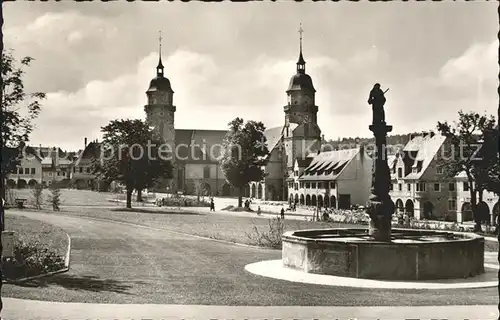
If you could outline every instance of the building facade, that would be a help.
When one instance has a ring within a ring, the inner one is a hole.
[[[455,197],[450,200],[450,207],[456,211],[457,222],[466,222],[474,220],[472,210],[470,193],[468,179],[465,173],[460,173],[455,178]],[[499,196],[489,191],[483,191],[481,199],[477,198],[477,211],[480,216],[483,223],[494,225],[498,223],[497,219],[500,214]]]
[[[327,207],[339,209],[350,209],[352,205],[365,205],[370,195],[371,177],[371,172],[373,164],[373,160],[366,152],[363,146],[351,149],[327,151],[309,155],[306,159],[296,158],[291,176],[288,180],[288,202],[308,206]]]
[[[392,188],[390,194],[396,206],[396,213],[405,213],[417,219],[438,220],[461,222],[473,221],[473,216],[470,201],[470,194],[467,176],[462,173],[453,178],[445,177],[438,164],[442,158],[447,141],[445,137],[430,132],[411,137],[401,152],[390,158],[388,162],[391,169]],[[498,196],[490,192],[484,191],[481,199],[478,200],[478,212],[482,217],[484,223],[495,223],[499,212]]]
[[[40,147],[27,147],[22,151],[19,165],[14,172],[7,174],[6,181],[8,187],[15,188],[20,188],[33,187],[40,183],[44,186],[49,186],[55,183],[61,183],[65,181],[69,181],[71,174],[71,169],[73,165],[74,157],[72,153],[63,151],[59,148],[53,147]]]

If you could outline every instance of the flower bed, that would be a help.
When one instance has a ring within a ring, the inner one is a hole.
[[[26,243],[18,240],[14,247],[14,257],[2,258],[2,275],[4,280],[13,280],[40,275],[43,274],[60,270],[65,267],[65,263],[64,258],[59,255],[52,249],[37,242],[33,243]]]
[[[14,232],[14,248],[13,257],[3,257],[1,264],[3,279],[8,280],[12,280],[39,275],[59,270],[64,268],[64,258],[67,254],[68,242],[67,234],[61,229],[50,224],[35,220],[23,216],[11,215],[7,210],[5,218],[6,227],[10,230]]]
[[[398,221],[396,216],[393,216],[392,227],[415,229],[437,230],[463,232],[473,232],[473,226],[454,222],[423,220],[418,220],[414,218],[411,218],[408,223],[402,223]],[[329,221],[343,223],[365,225],[369,224],[369,216],[363,211],[337,210],[333,209],[329,215]],[[482,226],[484,235],[492,236],[496,236],[495,227],[491,226]]]
[[[156,199],[155,204],[158,206],[170,206],[181,207],[179,206],[186,207],[208,207],[210,206],[210,202],[202,198],[198,201],[198,199],[197,198],[187,197],[163,197],[165,198],[160,198]]]

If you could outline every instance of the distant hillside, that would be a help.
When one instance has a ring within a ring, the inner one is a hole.
[[[325,151],[332,150],[352,148],[358,145],[375,145],[375,138],[346,137],[335,140],[328,140],[323,143]],[[398,146],[403,147],[409,140],[410,134],[397,134],[395,135],[389,135],[387,138],[387,145],[392,147],[388,147],[388,153],[393,155]],[[421,133],[411,133],[414,135],[417,135]]]

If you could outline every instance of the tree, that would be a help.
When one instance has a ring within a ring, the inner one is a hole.
[[[43,191],[44,189],[42,185],[37,183],[31,191],[34,201],[35,208],[38,210],[40,210],[43,202]]]
[[[113,120],[106,126],[102,127],[103,137],[99,159],[94,159],[93,166],[93,171],[99,179],[110,181],[119,181],[125,185],[127,198],[126,203],[127,208],[131,208],[131,198],[133,190],[142,190],[155,184],[160,178],[172,178],[172,165],[169,158],[172,146],[167,146],[161,143],[160,139],[152,129],[145,123],[140,120]]]
[[[223,155],[220,161],[221,167],[226,179],[231,185],[239,190],[238,201],[238,207],[242,207],[242,197],[244,188],[250,181],[260,181],[264,178],[265,174],[263,167],[266,163],[269,152],[264,132],[266,128],[262,122],[248,121],[244,124],[243,118],[236,118],[229,123],[229,129],[223,141]]]
[[[458,174],[464,172],[468,181],[472,210],[475,223],[475,231],[481,231],[481,218],[477,210],[478,200],[488,183],[488,172],[491,172],[493,163],[492,153],[486,150],[482,145],[490,145],[491,141],[491,134],[495,129],[495,120],[493,116],[481,115],[474,112],[467,112],[459,111],[459,120],[452,125],[447,122],[438,122],[437,128],[441,134],[447,138],[447,143],[445,143],[444,157],[438,161],[438,166],[442,168],[443,172],[446,177],[454,177]]]
[[[1,133],[2,143],[1,150],[2,154],[1,169],[4,175],[13,171],[19,163],[21,152],[26,143],[28,142],[30,133],[33,131],[33,121],[39,115],[41,108],[40,100],[45,99],[45,93],[38,92],[32,93],[25,92],[23,78],[25,75],[25,68],[29,66],[34,59],[30,57],[25,57],[20,60],[20,66],[13,55],[12,50],[2,52],[2,61],[1,70],[3,82],[2,85],[2,106]]]
[[[60,207],[61,201],[60,197],[61,195],[60,188],[56,185],[58,184],[53,183],[49,188],[51,194],[48,199],[52,206],[54,211],[60,211]]]

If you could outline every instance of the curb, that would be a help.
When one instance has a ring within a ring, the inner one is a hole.
[[[71,238],[68,233],[66,233],[68,241],[68,242],[65,259],[64,260],[64,267],[58,270],[33,276],[12,280],[2,280],[2,284],[17,284],[22,283],[28,281],[37,279],[54,275],[67,272],[70,268],[70,264],[71,242]]]

